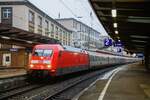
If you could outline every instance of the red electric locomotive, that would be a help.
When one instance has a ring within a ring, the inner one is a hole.
[[[37,45],[34,47],[30,61],[28,73],[31,75],[44,75],[57,76],[70,73],[79,71],[83,70],[88,69],[89,65],[89,57],[87,52],[82,50],[83,49],[72,48],[65,46],[67,47],[64,47],[58,44],[50,44],[52,45],[46,44],[42,44],[44,45]]]

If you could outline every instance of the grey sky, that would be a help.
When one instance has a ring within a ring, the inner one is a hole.
[[[60,14],[60,18],[69,18],[71,17],[83,22],[84,23],[90,26],[98,31],[104,35],[106,35],[107,34],[103,27],[99,22],[95,14],[94,13],[93,11],[92,14],[93,17],[91,19],[90,15],[91,10],[92,12],[92,7],[91,9],[89,2],[88,4],[88,0],[28,0],[31,2],[39,8],[48,14],[50,17],[54,18],[58,18],[59,12]],[[77,18],[77,16],[79,17],[83,17],[81,18]]]

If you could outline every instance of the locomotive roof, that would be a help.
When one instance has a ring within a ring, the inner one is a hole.
[[[77,48],[69,46],[57,44],[42,44],[34,46],[37,47],[45,47],[48,48],[48,46],[53,46],[60,47],[58,48],[62,50],[63,49],[68,51],[77,52],[84,53],[88,53],[93,55],[97,55],[99,53],[100,54],[114,56],[124,57],[128,57],[129,58],[128,56],[118,55],[115,53],[110,52],[102,50],[87,50],[89,51],[85,50],[81,49],[82,48]],[[131,56],[130,58],[132,58]],[[44,45],[45,45],[46,46],[44,46]]]
[[[83,54],[83,51],[86,51],[80,48],[77,48],[69,46],[63,45],[63,48],[68,51],[78,52],[82,52]]]

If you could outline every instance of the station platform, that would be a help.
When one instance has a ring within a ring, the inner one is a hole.
[[[6,68],[0,67],[0,79],[13,77],[18,76],[25,75],[26,74],[26,70],[23,68]]]
[[[150,72],[146,71],[146,70],[142,64],[140,63],[135,63],[133,64],[123,65],[112,72],[112,73],[108,78],[104,77],[101,77],[97,80],[91,85],[76,96],[73,100],[150,100]],[[107,74],[106,76],[108,76]]]

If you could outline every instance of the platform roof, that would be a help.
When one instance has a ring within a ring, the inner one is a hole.
[[[50,44],[59,43],[59,40],[54,39],[47,36],[42,36],[44,35],[34,33],[20,29],[13,27],[11,27],[11,26],[0,23],[0,43],[13,44],[20,46],[27,47],[31,47],[36,44],[43,44],[41,43]]]
[[[116,40],[120,39],[123,43],[126,49],[127,50],[131,52],[144,52],[145,50],[150,48],[150,0],[89,0],[89,1],[99,20],[102,24],[110,36],[115,40]],[[116,9],[117,13],[117,15],[116,17],[112,17],[112,9]],[[117,28],[114,28],[114,23],[117,23]],[[118,34],[114,32],[118,30]]]

